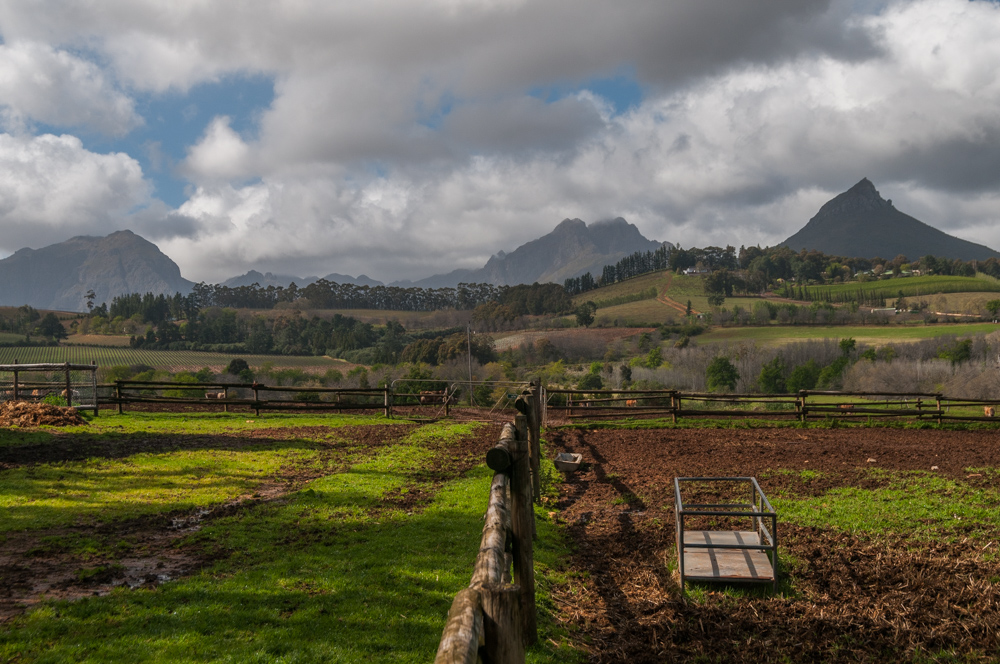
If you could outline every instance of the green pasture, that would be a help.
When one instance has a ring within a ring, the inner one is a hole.
[[[783,521],[801,525],[877,535],[891,533],[924,539],[959,537],[955,531],[961,529],[961,537],[992,537],[1000,526],[1000,512],[996,508],[1000,498],[998,489],[971,485],[964,481],[942,477],[931,471],[889,471],[874,466],[864,472],[877,488],[842,487],[833,489],[820,496],[796,497],[783,492],[770,499]],[[797,475],[804,488],[819,474],[812,471],[786,471],[779,471]],[[966,471],[997,477],[1000,471],[990,468],[971,468]]]
[[[929,275],[922,276],[886,279],[881,279],[876,281],[821,285],[813,285],[806,287],[809,299],[823,299],[828,297],[836,302],[853,300],[858,292],[883,296],[889,299],[895,298],[901,290],[905,298],[923,296],[939,293],[981,292],[1000,292],[1000,281],[984,276],[972,277]]]
[[[600,324],[604,322],[612,323],[617,319],[619,326],[634,326],[639,327],[653,325],[670,321],[677,322],[684,318],[684,312],[663,303],[654,299],[648,299],[599,309],[595,315],[595,320]],[[761,298],[741,297],[726,298],[724,306],[730,308],[737,305],[751,311],[755,303],[761,302]],[[694,311],[699,312],[710,311],[706,296],[702,294],[698,296],[686,297],[680,301],[683,306],[690,300]]]
[[[195,351],[148,350],[117,347],[93,346],[58,346],[54,347],[0,347],[0,364],[25,363],[62,363],[89,364],[94,361],[99,367],[142,364],[173,371],[196,370],[207,366],[218,372],[223,370],[234,357],[243,357],[251,367],[258,367],[268,362],[276,367],[324,370],[345,366],[345,362],[322,356],[284,356],[231,354]]]
[[[615,298],[630,296],[653,288],[657,288],[657,293],[661,293],[670,280],[670,273],[665,271],[658,271],[649,273],[624,281],[583,293],[573,297],[574,307],[586,301],[598,302],[604,300],[611,300]]]
[[[766,345],[780,345],[807,340],[852,338],[861,343],[879,345],[898,342],[902,343],[950,335],[967,336],[989,333],[1000,330],[1000,326],[992,323],[941,323],[935,324],[868,326],[797,326],[715,327],[697,337],[698,344],[749,341],[754,341]]]
[[[282,468],[321,463],[320,476],[284,498],[250,505],[229,516],[210,520],[180,543],[181,549],[205,551],[215,561],[198,573],[151,588],[117,588],[109,594],[72,601],[45,600],[28,613],[6,623],[0,634],[0,662],[425,662],[433,659],[453,595],[468,584],[480,539],[492,472],[482,464],[463,475],[440,475],[446,448],[471,433],[478,424],[436,423],[417,428],[398,443],[374,450],[362,449],[338,432],[339,425],[390,421],[373,418],[267,418],[266,426],[296,426],[296,435],[260,439],[250,448],[227,452],[224,437],[216,440],[206,432],[238,431],[260,423],[233,418],[187,416],[204,422],[190,425],[205,442],[203,449],[158,452],[0,471],[1,495],[19,505],[18,523],[31,529],[61,523],[111,522],[129,516],[137,503],[148,512],[174,513],[191,505],[217,505],[252,491],[254,483]],[[579,661],[549,613],[548,586],[561,578],[560,561],[568,552],[545,511],[539,510],[535,561],[540,614],[540,644],[528,653],[531,662]],[[171,432],[178,419],[128,415],[101,417],[90,433],[33,431],[7,443],[17,445],[38,442],[27,434],[58,436],[64,444],[75,435],[148,437]],[[106,541],[105,529],[91,536],[43,537],[43,547],[94,555],[129,550],[129,539]],[[98,495],[105,508],[96,513],[81,499],[52,502],[57,482]],[[402,508],[395,499],[411,492],[424,500]],[[101,571],[84,556],[79,578]],[[324,419],[335,428],[306,428]],[[558,473],[546,463],[546,481]]]

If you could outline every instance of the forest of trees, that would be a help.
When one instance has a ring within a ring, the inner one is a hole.
[[[305,309],[361,309],[407,311],[434,311],[446,309],[470,310],[489,302],[515,305],[520,313],[557,313],[568,306],[568,300],[560,287],[553,284],[541,284],[510,286],[497,286],[479,283],[461,283],[455,288],[430,288],[341,284],[321,279],[302,288],[293,284],[287,288],[270,286],[263,288],[257,284],[235,287],[202,283],[195,285],[189,297],[195,309],[214,306],[241,309],[273,309],[280,303],[294,303]]]
[[[171,350],[212,350],[261,354],[302,355],[331,355],[368,363],[395,363],[408,345],[417,343],[412,352],[432,364],[452,358],[456,330],[440,332],[427,340],[408,333],[399,322],[391,321],[380,327],[336,313],[332,317],[302,316],[297,309],[334,307],[387,309],[398,305],[402,311],[417,308],[474,308],[472,317],[478,329],[497,329],[523,316],[568,312],[572,306],[568,293],[559,284],[539,284],[495,287],[487,284],[461,284],[457,289],[435,289],[343,286],[322,280],[303,289],[262,289],[257,286],[231,288],[199,284],[190,295],[131,294],[115,297],[110,306],[103,304],[91,311],[85,328],[98,332],[140,326],[140,333],[132,336],[129,344],[135,348]],[[249,305],[269,304],[261,309],[273,308],[280,301],[288,301],[296,306],[279,316],[254,314]],[[489,362],[489,352],[480,342],[473,350],[475,356]],[[293,299],[271,300],[276,293]]]

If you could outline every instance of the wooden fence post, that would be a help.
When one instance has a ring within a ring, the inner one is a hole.
[[[939,426],[942,424],[941,405],[941,397],[943,396],[939,393],[935,395],[936,399],[936,406],[938,413],[937,422]]]
[[[541,495],[540,472],[540,421],[541,417],[540,396],[540,387],[537,380],[533,380],[530,384],[529,390],[528,427],[528,435],[533,497],[536,503],[540,502]]]
[[[485,647],[489,662],[500,664],[523,664],[525,660],[525,646],[522,631],[521,613],[519,601],[520,589],[517,585],[511,586],[485,584],[479,588],[482,603]]]
[[[18,376],[19,372],[15,369],[13,372],[13,397],[14,401],[18,401],[19,399]],[[13,364],[17,365],[19,360],[15,359]]]
[[[391,414],[391,408],[389,387],[388,384],[384,387],[384,417],[389,418]]]
[[[223,391],[224,409],[225,414],[229,412],[228,395],[228,386],[224,386]]]
[[[118,414],[123,414],[122,390],[121,379],[115,381],[116,383],[116,398],[117,404]]]
[[[256,382],[252,384],[252,389],[254,396],[254,400],[255,416],[260,416],[260,411],[259,392],[257,383]]]
[[[530,461],[528,453],[526,432],[527,422],[524,415],[518,414],[516,418],[514,463],[511,476],[512,520],[514,568],[514,581],[520,588],[520,604],[523,644],[529,647],[537,642],[537,621],[535,605],[535,591],[533,561],[533,509],[531,497],[530,474]]]
[[[99,410],[97,389],[96,366],[96,361],[92,359],[91,365],[95,367],[91,372],[91,384],[94,401],[94,415],[95,417],[99,416]]]
[[[672,419],[672,423],[676,424],[678,420],[678,411],[680,410],[681,402],[681,398],[677,392],[673,392],[670,396],[671,401]]]
[[[65,383],[66,387],[65,389],[67,406],[70,407],[72,406],[72,391],[71,387],[70,366],[69,362],[65,362]]]
[[[805,423],[807,418],[806,397],[806,390],[799,390],[799,416],[800,422]]]

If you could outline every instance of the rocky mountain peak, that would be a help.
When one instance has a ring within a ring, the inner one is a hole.
[[[823,205],[815,216],[801,229],[781,244],[795,250],[816,250],[834,256],[871,258],[876,256],[887,257],[902,255],[914,260],[928,254],[943,258],[959,258],[963,260],[984,260],[998,254],[994,249],[949,235],[898,210],[891,201],[882,198],[871,181],[864,177],[860,182]]]
[[[866,178],[863,179],[846,191],[832,199],[822,206],[815,218],[834,217],[886,210],[892,208],[891,202],[882,198],[872,182]]]

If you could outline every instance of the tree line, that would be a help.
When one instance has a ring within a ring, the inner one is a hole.
[[[875,278],[884,278],[918,270],[922,273],[952,276],[974,276],[978,271],[1000,279],[1000,259],[992,257],[984,261],[966,261],[926,255],[912,260],[902,254],[890,259],[879,257],[867,258],[830,255],[817,251],[795,251],[785,246],[765,247],[743,246],[737,251],[733,246],[684,249],[679,246],[669,247],[665,245],[655,251],[637,252],[613,265],[606,266],[598,278],[589,273],[564,281],[564,288],[568,294],[575,295],[651,272],[665,270],[681,272],[690,268],[705,273],[727,271],[732,274],[721,277],[724,288],[713,288],[711,292],[722,292],[727,296],[738,294],[750,295],[763,293],[781,281],[793,281],[803,284],[841,283],[861,274]]]
[[[262,287],[258,284],[234,287],[201,283],[194,286],[190,297],[195,308],[218,307],[241,309],[273,309],[282,303],[296,304],[302,308],[321,309],[362,309],[404,311],[470,310],[490,302],[513,305],[517,310],[526,313],[557,313],[559,308],[568,306],[558,296],[554,297],[553,284],[538,284],[511,286],[480,283],[460,283],[457,287],[432,288],[343,284],[322,279],[301,288],[293,283],[288,288],[271,286]]]

